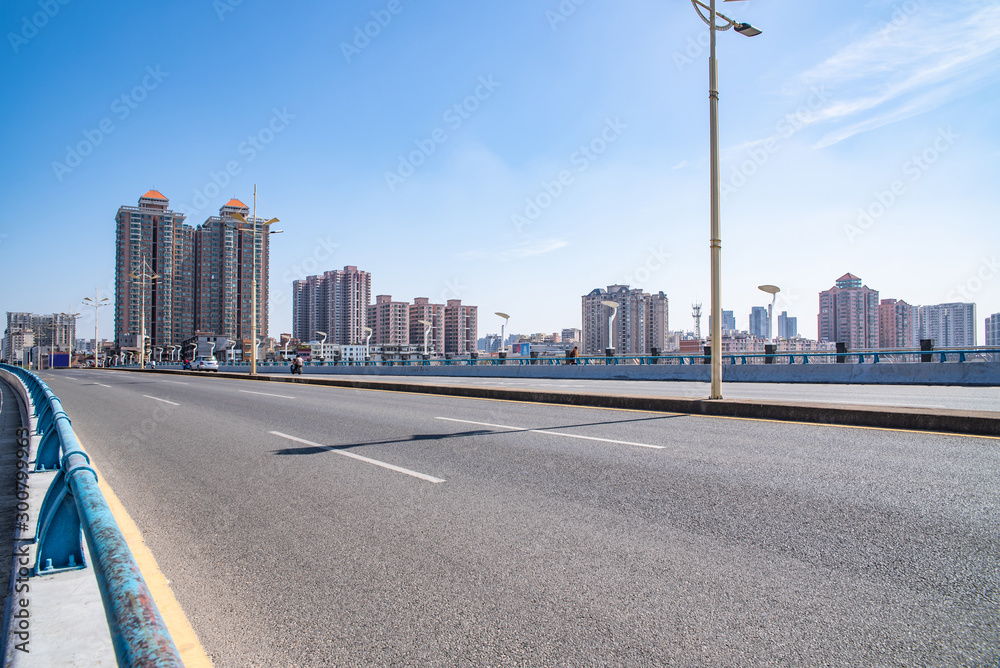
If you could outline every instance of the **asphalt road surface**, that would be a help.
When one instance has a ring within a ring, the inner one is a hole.
[[[47,373],[43,376],[63,402],[79,438],[144,535],[210,656],[218,666],[857,666],[996,665],[1000,657],[1000,439],[528,404],[223,379],[91,370]]]

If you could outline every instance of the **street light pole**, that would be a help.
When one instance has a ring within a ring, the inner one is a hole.
[[[258,225],[262,225],[267,233],[273,233],[266,227],[280,220],[276,217],[266,221],[258,221],[256,214],[256,206],[257,188],[255,183],[253,197],[252,225],[239,213],[231,213],[232,218],[243,224],[243,227],[237,226],[238,231],[252,231],[253,256],[252,261],[253,265],[251,287],[252,314],[251,357],[251,375],[256,375],[257,359],[257,341],[258,333],[257,310],[257,257]]]
[[[95,308],[95,331],[94,358],[95,369],[99,366],[99,348],[100,348],[98,336],[98,308],[109,305],[109,299],[106,297],[98,300],[98,287],[95,285],[95,294],[93,300],[89,297],[82,299],[85,305]]]
[[[508,314],[501,312],[495,312],[495,316],[496,315],[504,319],[501,329],[500,346],[498,352],[498,357],[504,357],[506,352],[505,349],[505,327],[508,321],[510,316]]]
[[[691,0],[697,13],[708,24],[710,33],[709,84],[710,116],[710,168],[711,190],[710,256],[711,268],[711,387],[709,399],[721,399],[722,366],[721,347],[721,242],[720,210],[721,206],[719,160],[718,105],[719,97],[717,75],[716,42],[716,32],[733,28],[746,36],[758,36],[761,31],[746,23],[738,23],[716,11],[716,0],[709,0],[708,7],[700,0]],[[709,9],[709,15],[706,19],[699,8]],[[717,23],[721,17],[723,24]]]
[[[774,339],[775,343],[777,343],[777,337],[773,327],[773,309],[775,302],[777,293],[781,291],[778,286],[770,285],[760,285],[758,289],[772,296],[772,300],[768,307],[768,327],[769,339]]]
[[[139,273],[131,272],[129,276],[140,280],[140,308],[139,359],[139,365],[140,369],[144,369],[145,347],[145,288],[147,280],[152,281],[161,277],[150,270],[147,271],[148,265],[144,253],[141,257],[141,264],[142,268]]]
[[[609,317],[608,336],[607,356],[611,356],[614,354],[613,335],[613,321],[616,315],[619,303],[608,300],[604,300],[600,302],[604,306],[611,308],[611,313]]]
[[[424,357],[427,358],[429,357],[428,347],[429,347],[428,339],[432,326],[432,322],[428,320],[419,320],[418,323],[425,325],[424,340]]]

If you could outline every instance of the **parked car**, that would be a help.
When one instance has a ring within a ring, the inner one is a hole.
[[[191,367],[195,370],[206,371],[212,371],[219,372],[219,367],[218,362],[214,356],[198,356]]]

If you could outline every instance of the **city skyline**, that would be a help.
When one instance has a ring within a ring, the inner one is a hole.
[[[674,330],[694,329],[686,305],[701,300],[708,316],[707,32],[687,2],[636,2],[610,7],[584,2],[566,16],[558,3],[479,7],[450,2],[427,6],[399,1],[343,7],[266,8],[243,4],[180,2],[167,7],[130,7],[110,17],[70,2],[29,31],[38,3],[7,2],[0,13],[7,37],[2,77],[19,101],[4,108],[4,180],[9,195],[0,234],[0,281],[9,286],[0,309],[18,312],[81,311],[80,330],[92,331],[93,314],[79,304],[95,287],[114,297],[114,209],[147,190],[158,190],[191,222],[199,223],[232,198],[247,203],[259,184],[258,215],[281,218],[285,233],[271,240],[269,335],[291,331],[291,284],[297,279],[347,265],[365,266],[375,277],[371,294],[407,293],[480,305],[480,332],[500,331],[494,311],[511,313],[511,331],[541,332],[580,326],[578,297],[595,285],[627,284],[646,291],[663,290],[675,305]],[[753,0],[721,8],[765,31],[752,40],[720,32],[723,306],[744,317],[760,300],[757,284],[781,286],[774,312],[798,318],[800,335],[816,339],[816,295],[847,270],[888,296],[914,305],[976,302],[978,340],[985,341],[984,316],[1000,311],[996,177],[1000,156],[1000,132],[993,121],[1000,78],[1000,8],[989,2],[847,2],[832,6],[784,8]],[[274,38],[267,52],[216,47],[257,33]],[[150,36],[125,53],[103,37],[111,30]],[[113,308],[99,311],[102,338],[113,333]],[[175,47],[180,32],[192,47]]]

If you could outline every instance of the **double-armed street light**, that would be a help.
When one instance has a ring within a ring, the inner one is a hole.
[[[234,212],[229,215],[241,225],[231,227],[239,231],[252,233],[253,255],[253,266],[251,286],[252,320],[252,333],[250,338],[252,347],[251,356],[251,364],[250,375],[256,375],[257,361],[257,339],[258,335],[257,308],[257,271],[258,267],[257,256],[258,236],[261,231],[269,233],[280,233],[280,230],[271,230],[267,227],[279,221],[277,217],[265,221],[259,220],[256,216],[256,206],[257,188],[254,184],[252,223],[246,220],[242,214]]]
[[[94,358],[95,367],[99,367],[99,352],[100,346],[98,336],[98,308],[110,305],[110,300],[106,297],[98,299],[98,289],[95,285],[95,294],[93,299],[86,297],[83,300],[84,305],[88,307],[93,307],[95,310],[94,315],[95,319]]]
[[[145,348],[146,336],[145,332],[146,288],[147,282],[151,283],[154,280],[161,278],[161,276],[152,271],[148,264],[145,254],[141,256],[141,268],[139,272],[131,272],[129,276],[140,281],[140,328],[138,345],[139,355],[138,360],[140,368],[145,368]]]
[[[720,223],[721,189],[719,166],[718,94],[716,47],[716,32],[732,29],[745,36],[752,37],[761,34],[760,30],[749,24],[738,22],[716,11],[716,0],[709,0],[708,6],[700,0],[691,1],[700,18],[709,26],[710,35],[709,82],[710,117],[710,144],[711,214],[710,237],[711,277],[711,383],[710,399],[721,399],[722,358],[721,353],[721,239]],[[708,17],[703,13],[702,9],[708,10]]]

